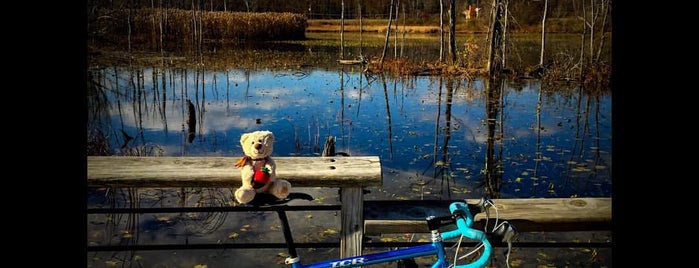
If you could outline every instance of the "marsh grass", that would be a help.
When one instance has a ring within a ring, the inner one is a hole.
[[[130,40],[136,44],[156,46],[161,42],[180,45],[195,44],[201,40],[235,41],[240,40],[289,40],[304,39],[307,20],[303,15],[285,12],[281,13],[270,12],[260,13],[216,11],[198,11],[175,9],[159,9],[146,8],[142,9],[122,9],[118,10],[102,9],[98,12],[88,25],[88,35],[93,42],[101,40],[113,44],[123,44]]]

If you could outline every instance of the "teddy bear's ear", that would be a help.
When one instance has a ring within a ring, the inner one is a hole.
[[[250,137],[251,133],[246,133],[242,135],[240,140],[240,144],[244,147],[247,139]]]

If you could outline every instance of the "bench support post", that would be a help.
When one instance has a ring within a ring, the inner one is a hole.
[[[362,255],[364,229],[363,212],[363,188],[359,187],[349,187],[347,188],[341,188],[341,218],[340,257],[343,258]]]

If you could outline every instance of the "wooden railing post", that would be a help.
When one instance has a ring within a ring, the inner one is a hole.
[[[340,254],[341,258],[357,256],[361,255],[363,246],[362,243],[364,232],[363,205],[363,188],[359,187],[349,187],[347,188],[341,188],[341,221]]]

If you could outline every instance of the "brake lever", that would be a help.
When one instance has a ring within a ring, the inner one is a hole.
[[[476,214],[484,212],[488,213],[488,208],[492,206],[492,202],[488,199],[484,197],[483,197],[475,204],[468,204],[469,210],[474,217]]]

